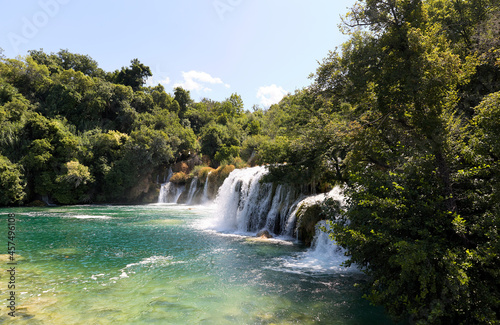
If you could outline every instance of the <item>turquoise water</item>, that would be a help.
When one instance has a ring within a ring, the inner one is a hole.
[[[0,277],[2,292],[0,322],[18,324],[326,324],[391,324],[382,310],[369,305],[362,297],[362,292],[353,285],[363,281],[363,275],[349,270],[323,273],[288,267],[289,263],[303,255],[307,248],[285,241],[265,241],[247,237],[227,235],[205,230],[200,225],[214,212],[204,208],[166,205],[149,205],[145,206],[79,206],[73,207],[1,209],[0,236],[7,242],[7,213],[16,213],[16,249],[18,264],[16,268],[16,318],[7,316],[6,276]],[[6,247],[2,257],[2,270],[6,269]]]

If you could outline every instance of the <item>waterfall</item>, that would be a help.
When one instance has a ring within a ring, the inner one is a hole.
[[[329,232],[331,229],[330,224],[323,220],[316,225],[316,231],[315,236],[310,249],[308,252],[310,257],[314,257],[320,260],[326,259],[333,260],[331,259],[340,260],[339,264],[345,260],[344,251],[340,247],[336,245],[335,241],[329,236]],[[323,227],[326,231],[322,231]]]
[[[171,203],[171,201],[169,201],[169,197],[171,196],[172,186],[173,185],[169,182],[173,174],[172,168],[170,166],[169,168],[168,173],[164,179],[164,183],[161,185],[158,199],[158,203]]]
[[[346,262],[348,258],[345,254],[345,250],[337,245],[334,240],[329,237],[329,233],[321,230],[321,228],[326,228],[327,232],[330,230],[330,226],[324,219],[316,224],[316,230],[313,242],[310,248],[305,252],[293,257],[283,259],[281,263],[282,267],[281,270],[290,271],[297,273],[355,273],[359,272],[358,268],[354,265],[349,267],[342,266],[342,263]]]
[[[162,184],[160,188],[160,191],[158,199],[158,203],[166,203],[166,184]]]
[[[169,167],[168,173],[165,179],[165,184],[164,182],[161,186],[160,191],[158,199],[158,203],[176,203],[182,193],[184,189],[184,186],[180,187],[170,182],[171,177],[173,176],[173,172],[171,167]]]
[[[294,231],[296,225],[296,221],[297,217],[296,216],[297,212],[304,200],[304,196],[302,194],[297,200],[290,208],[287,215],[288,217],[285,222],[285,234],[290,237],[293,237]]]
[[[207,203],[209,201],[208,192],[209,181],[209,177],[211,173],[211,170],[207,175],[204,186],[203,191],[203,195],[201,201],[202,204]]]
[[[185,186],[176,186],[178,185],[171,183],[173,182],[168,182],[166,183],[161,185],[160,191],[158,199],[158,203],[177,203],[178,200],[184,190],[185,190]]]
[[[184,185],[175,184],[169,181],[173,175],[173,171],[170,167],[166,179],[165,177],[166,182],[161,185],[157,203],[184,203],[188,205],[195,204],[204,204],[210,201],[209,195],[210,187],[209,177],[211,173],[210,171],[207,175],[203,189],[199,186],[199,181],[198,177],[194,177],[190,182],[188,186]]]
[[[270,183],[262,183],[261,179],[268,172],[266,167],[251,167],[253,168],[237,169],[231,173],[219,189],[215,203],[217,207],[218,217],[214,225],[216,229],[221,231],[248,234],[256,233],[261,230],[267,230],[275,236],[287,236],[286,227],[288,215],[293,204],[297,203],[296,198],[298,194],[292,187],[283,185],[274,186]]]
[[[253,235],[261,231],[266,230],[274,237],[299,239],[297,231],[298,210],[302,215],[307,208],[322,202],[327,198],[331,198],[343,204],[344,198],[338,186],[329,192],[310,196],[303,195],[295,188],[289,185],[266,183],[262,182],[262,178],[268,171],[266,167],[261,166],[234,170],[226,179],[219,189],[215,202],[217,212],[212,227],[218,231],[249,235]],[[314,224],[317,220],[318,214],[313,214],[313,219],[307,218],[301,231],[301,237],[308,233],[302,229],[310,229],[314,231]]]
[[[186,202],[188,205],[192,203],[193,199],[194,196],[197,190],[198,177],[194,177],[191,182],[189,188],[188,196]]]
[[[171,167],[169,167],[168,173],[165,179],[164,178],[164,183],[168,183],[173,175],[173,172]]]

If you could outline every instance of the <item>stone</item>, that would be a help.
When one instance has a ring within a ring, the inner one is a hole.
[[[257,233],[256,237],[268,239],[274,237],[268,232],[270,231],[264,230],[262,230]]]

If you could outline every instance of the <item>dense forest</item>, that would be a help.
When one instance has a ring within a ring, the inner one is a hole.
[[[145,87],[152,70],[135,58],[129,66],[113,72],[103,71],[91,57],[63,50],[49,54],[37,49],[20,59],[0,58],[0,206],[25,204],[45,196],[60,204],[131,202],[142,202],[141,184],[155,182],[168,166],[189,160],[194,165],[215,168],[232,164],[238,167],[260,164],[270,164],[269,181],[306,186],[309,191],[325,191],[335,185],[342,185],[348,198],[347,208],[325,201],[322,214],[333,221],[332,237],[347,250],[351,261],[367,272],[367,299],[384,306],[396,319],[407,319],[416,324],[500,324],[500,115],[500,5],[497,0],[366,0],[358,2],[345,17],[341,27],[350,39],[339,48],[330,52],[311,76],[311,85],[285,97],[281,102],[268,108],[245,109],[241,97],[236,94],[221,102],[208,99],[192,101],[189,91],[177,87],[171,95],[161,86]]]

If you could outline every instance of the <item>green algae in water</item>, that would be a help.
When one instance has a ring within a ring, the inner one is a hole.
[[[0,210],[1,214],[16,213],[16,252],[19,257],[16,276],[17,317],[13,319],[7,315],[6,300],[2,299],[0,323],[25,324],[316,324],[392,324],[381,309],[370,306],[362,297],[362,292],[353,285],[364,277],[357,272],[322,273],[292,272],[281,265],[281,261],[304,251],[303,247],[285,243],[258,241],[201,230],[195,226],[205,217],[201,209],[192,210],[177,206],[150,205],[146,206],[85,206],[61,208],[20,208]],[[0,227],[6,228],[5,218],[1,219]],[[1,266],[5,269],[7,262],[1,259]],[[7,284],[3,281],[1,289],[5,292]]]

